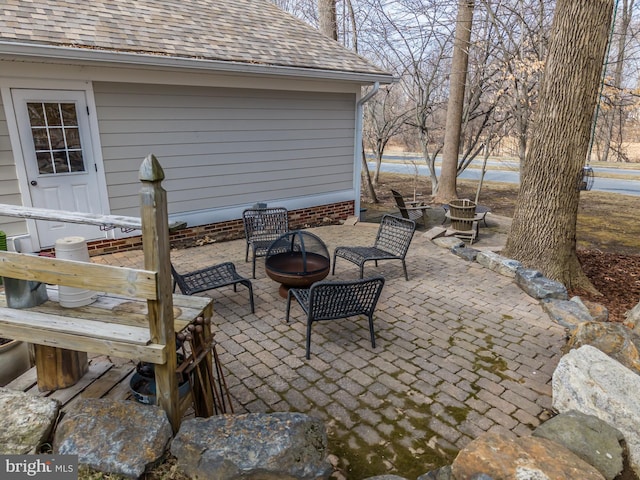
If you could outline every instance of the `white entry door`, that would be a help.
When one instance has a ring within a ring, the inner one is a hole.
[[[32,206],[41,208],[101,214],[103,210],[98,185],[98,170],[93,154],[85,91],[11,89]],[[96,226],[50,221],[36,221],[38,244],[42,248],[53,246],[57,239],[70,236],[81,236],[87,239],[104,238],[104,233]]]

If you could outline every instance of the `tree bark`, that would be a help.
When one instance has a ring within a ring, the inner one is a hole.
[[[470,43],[474,6],[474,0],[459,0],[450,77],[449,76],[450,89],[445,126],[445,130],[442,165],[438,189],[434,201],[440,203],[447,203],[451,200],[457,198],[457,171],[462,123],[462,119],[468,64],[468,52]]]
[[[374,187],[371,180],[370,172],[368,166],[363,142],[363,144],[361,149],[362,153],[362,176],[365,183],[365,187],[368,195],[372,203],[377,204],[379,203]]]
[[[548,55],[540,92],[538,120],[533,129],[530,147],[522,173],[518,200],[504,254],[542,272],[546,277],[562,282],[569,289],[594,289],[582,270],[576,254],[576,228],[579,197],[578,180],[581,176],[588,149],[590,131],[595,109],[613,9],[613,0],[557,0]]]
[[[355,14],[351,0],[346,0],[348,10],[349,14],[349,19],[351,24],[352,32],[352,49],[358,54],[358,26],[356,20]],[[336,34],[337,37],[337,31]]]
[[[320,32],[334,40],[338,40],[337,30],[336,0],[318,0],[318,6],[319,28]]]

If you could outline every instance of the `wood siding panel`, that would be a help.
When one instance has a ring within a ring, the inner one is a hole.
[[[138,207],[138,189],[137,174],[140,162],[148,153],[154,153],[162,163],[167,178],[163,184],[168,192],[171,214],[214,208],[223,208],[312,194],[328,194],[353,188],[353,164],[355,112],[355,96],[351,94],[294,92],[239,89],[96,83],[94,89],[112,214],[136,215]]]
[[[5,116],[4,107],[0,98],[0,203],[16,205],[22,205],[14,158],[10,141],[8,128]],[[0,230],[4,231],[7,235],[14,235],[26,233],[26,224],[24,220],[13,218],[0,216]]]

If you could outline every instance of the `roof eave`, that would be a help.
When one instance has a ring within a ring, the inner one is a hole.
[[[395,78],[390,74],[342,71],[260,64],[182,57],[94,49],[0,41],[0,55],[7,55],[32,58],[45,58],[66,61],[104,63],[166,68],[206,70],[218,72],[251,75],[263,75],[353,82],[360,84],[371,84],[377,82],[384,84],[392,83]]]

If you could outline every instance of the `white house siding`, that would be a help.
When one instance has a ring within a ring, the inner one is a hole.
[[[4,110],[1,98],[0,99],[0,203],[18,205],[22,205],[22,201],[16,171],[16,167],[11,147],[8,128]],[[26,233],[26,225],[24,221],[13,218],[5,217],[0,217],[0,230],[4,231],[7,235],[16,235]]]
[[[355,95],[348,93],[316,93],[246,89],[172,86],[95,82],[94,91],[111,213],[137,216],[139,206],[137,173],[142,159],[150,153],[156,154],[167,176],[163,184],[168,192],[170,214],[175,217],[188,212],[201,211],[205,221],[220,221],[238,214],[238,210],[259,202],[296,208],[296,201],[312,198],[318,204],[353,199],[355,115]]]

